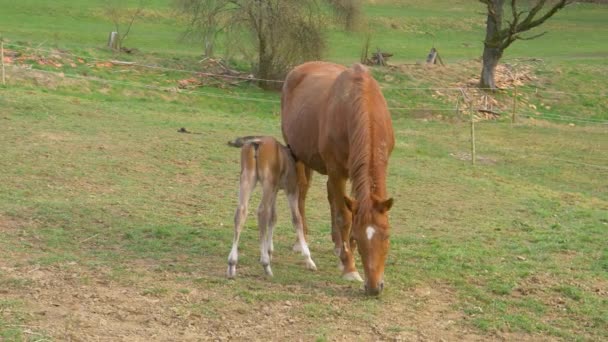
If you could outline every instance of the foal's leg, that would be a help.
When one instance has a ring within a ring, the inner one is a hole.
[[[267,247],[270,259],[271,260],[272,260],[273,250],[274,252],[273,236],[273,232],[276,225],[277,218],[276,211],[276,200],[277,194],[275,193],[271,208],[270,220],[269,221],[267,235]]]
[[[252,192],[256,184],[256,173],[255,169],[252,170],[244,168],[241,172],[240,180],[239,201],[238,207],[237,207],[234,220],[234,237],[231,251],[228,258],[228,264],[227,275],[230,279],[236,276],[236,267],[238,260],[238,246],[239,240],[248,212],[248,203]]]
[[[269,276],[273,276],[270,264],[270,252],[269,254],[270,247],[269,243],[272,239],[272,237],[269,238],[270,228],[270,224],[272,220],[272,214],[273,207],[276,197],[277,189],[270,184],[266,183],[263,187],[262,199],[258,209],[258,223],[260,243],[260,260],[265,272]]]
[[[352,220],[352,214],[347,208],[344,200],[346,183],[346,179],[344,178],[330,175],[327,183],[328,193],[328,197],[332,213],[332,237],[334,240],[336,251],[339,255],[342,267],[342,274],[344,279],[350,280],[363,281],[355,267],[353,252],[350,243],[350,239]]]
[[[305,166],[302,162],[297,162],[296,165],[297,179],[298,191],[299,195],[298,200],[298,206],[299,212],[302,218],[303,232],[304,236],[308,235],[308,229],[306,217],[305,212],[305,202],[308,191],[311,185],[312,177],[312,169]],[[297,252],[302,252],[298,237],[292,249]]]
[[[317,270],[316,266],[314,262],[311,258],[310,250],[306,242],[302,220],[302,217],[299,212],[298,207],[298,198],[297,189],[292,189],[292,191],[288,191],[287,194],[289,205],[291,210],[292,218],[292,222],[296,230],[297,235],[298,239],[299,249],[302,253],[305,258],[305,263],[307,268],[311,270]]]

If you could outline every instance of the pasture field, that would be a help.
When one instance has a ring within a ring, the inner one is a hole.
[[[309,244],[319,271],[310,273],[290,247],[295,239],[284,197],[280,197],[272,280],[265,277],[260,266],[255,217],[259,194],[252,198],[248,223],[242,236],[237,280],[225,279],[238,191],[239,152],[225,143],[238,135],[267,134],[280,137],[278,93],[262,91],[252,85],[198,88],[187,91],[166,90],[190,75],[177,71],[112,65],[102,62],[114,58],[181,69],[199,67],[196,47],[175,40],[181,30],[171,21],[165,2],[156,0],[141,25],[136,24],[128,45],[142,49],[138,55],[117,57],[100,48],[109,28],[98,3],[88,2],[26,0],[18,4],[0,0],[0,32],[8,39],[7,48],[32,57],[7,65],[8,85],[0,88],[0,341],[88,340],[417,340],[562,340],[599,341],[608,339],[608,140],[606,88],[608,46],[600,43],[608,32],[607,6],[576,5],[548,24],[555,33],[535,42],[516,42],[506,59],[525,73],[519,91],[518,121],[513,125],[505,119],[477,122],[477,167],[470,166],[469,126],[463,116],[438,109],[453,108],[457,97],[448,90],[419,89],[464,86],[478,73],[482,20],[471,1],[453,1],[448,9],[439,1],[373,1],[364,7],[375,27],[396,30],[380,37],[399,54],[395,64],[421,60],[429,49],[426,31],[435,30],[435,42],[449,62],[445,68],[404,65],[375,71],[391,107],[402,108],[392,111],[397,142],[390,161],[388,189],[393,198],[391,246],[385,277],[387,288],[379,298],[365,298],[360,285],[340,280],[333,251],[324,176],[314,175],[307,213],[310,227]],[[358,59],[360,42],[356,36],[333,30],[329,59],[348,64]],[[512,88],[495,96],[507,111]],[[196,134],[177,133],[181,126]]]

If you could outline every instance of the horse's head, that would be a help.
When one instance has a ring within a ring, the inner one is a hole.
[[[365,205],[361,205],[356,201],[347,197],[345,198],[347,206],[353,215],[353,223],[351,236],[356,242],[363,263],[365,275],[365,290],[367,295],[379,295],[384,287],[384,271],[385,263],[389,248],[389,232],[388,211],[391,207],[393,203],[393,199],[380,199],[372,196],[371,204]]]

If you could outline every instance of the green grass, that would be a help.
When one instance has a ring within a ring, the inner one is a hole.
[[[224,143],[238,135],[265,134],[280,136],[278,94],[247,85],[222,89],[206,87],[191,95],[138,87],[144,83],[167,88],[188,74],[139,68],[95,67],[93,58],[110,59],[113,55],[100,49],[111,26],[100,16],[100,3],[86,2],[64,11],[72,2],[61,1],[48,4],[30,0],[19,6],[2,5],[0,30],[5,37],[32,47],[59,47],[90,59],[79,64],[76,57],[62,56],[77,66],[50,67],[27,61],[32,68],[130,83],[105,83],[9,68],[9,85],[0,89],[0,228],[0,294],[8,297],[0,301],[0,340],[17,340],[41,337],[57,332],[30,328],[45,320],[32,313],[35,303],[28,291],[45,290],[31,271],[39,268],[65,276],[81,270],[82,276],[65,284],[77,287],[102,283],[113,289],[133,289],[132,295],[171,308],[171,316],[184,323],[190,315],[217,324],[236,312],[245,319],[259,318],[267,306],[285,310],[294,321],[306,324],[304,337],[319,340],[342,339],[344,322],[367,329],[372,321],[387,339],[435,329],[423,323],[450,317],[458,328],[466,328],[487,339],[507,333],[542,339],[607,340],[608,303],[606,299],[608,207],[606,126],[597,123],[607,119],[605,45],[597,43],[606,35],[605,6],[573,5],[548,23],[551,34],[533,42],[516,42],[507,57],[542,57],[545,62],[533,64],[535,79],[519,89],[527,101],[537,107],[538,115],[528,107],[519,112],[553,120],[523,120],[512,126],[505,120],[477,123],[477,152],[481,159],[475,169],[462,156],[469,152],[469,126],[448,113],[442,119],[405,110],[392,112],[397,143],[391,158],[388,185],[396,204],[391,211],[391,246],[386,273],[387,289],[380,299],[365,299],[358,285],[339,280],[329,234],[329,216],[323,176],[315,176],[308,209],[311,251],[320,271],[306,272],[299,256],[288,252],[294,239],[286,203],[280,199],[272,279],[264,278],[259,264],[255,216],[258,194],[252,199],[250,217],[242,237],[237,281],[226,281],[224,274],[232,236],[232,219],[237,200],[238,152]],[[483,29],[479,3],[460,1],[453,4],[379,1],[364,8],[377,30],[374,43],[395,52],[397,61],[421,60],[432,43],[431,31],[444,57],[453,62],[477,57]],[[164,13],[164,2],[156,1],[151,13],[133,32],[128,44],[145,51],[129,60],[194,70],[198,48],[178,42],[179,29]],[[377,78],[387,87],[446,87],[475,75],[477,66],[464,62],[441,69],[373,70]],[[452,99],[424,90],[385,90],[390,107],[453,107]],[[359,57],[359,36],[333,31],[330,59],[348,64]],[[361,338],[376,336],[376,330],[361,330]],[[201,134],[177,134],[180,126]],[[576,93],[559,95],[546,90]]]
[[[372,29],[371,49],[380,48],[394,53],[396,61],[422,61],[432,46],[437,47],[445,60],[454,61],[479,57],[481,52],[485,21],[483,4],[464,0],[451,2],[433,1],[423,2],[409,0],[405,1],[383,1],[365,4],[366,21]],[[49,3],[38,0],[21,1],[17,7],[6,1],[0,1],[3,10],[0,16],[0,34],[14,42],[24,41],[45,46],[59,46],[77,50],[103,47],[114,24],[104,15],[104,1],[56,1]],[[565,59],[578,58],[604,58],[608,52],[606,45],[601,43],[608,31],[604,20],[608,11],[607,7],[588,4],[574,4],[559,13],[531,35],[546,30],[550,32],[547,36],[533,41],[518,41],[506,51],[505,58],[524,57],[548,57]],[[184,29],[183,24],[174,18],[168,1],[154,0],[149,2],[143,17],[136,20],[125,44],[149,53],[171,54],[185,56],[200,55],[201,49],[198,45],[180,40]],[[363,32],[347,34],[334,29],[329,34],[330,44],[327,58],[344,63],[351,63],[359,58],[364,36]],[[121,8],[136,8],[138,0],[120,1]]]
[[[0,191],[0,208],[3,215],[26,224],[21,227],[27,238],[18,240],[11,232],[2,232],[2,247],[25,255],[29,264],[53,267],[71,262],[114,268],[115,280],[138,283],[129,273],[132,260],[148,260],[156,265],[149,271],[181,274],[180,287],[227,288],[226,299],[235,296],[249,306],[286,300],[307,302],[300,314],[309,319],[333,315],[333,308],[315,300],[307,291],[319,291],[331,297],[345,292],[359,302],[358,288],[337,279],[328,236],[329,228],[321,178],[317,176],[310,206],[311,246],[320,271],[312,276],[299,265],[299,256],[279,254],[272,291],[267,290],[257,260],[257,239],[251,219],[242,240],[240,278],[256,277],[254,281],[225,282],[222,273],[231,239],[231,222],[236,199],[238,172],[237,153],[223,144],[235,135],[253,133],[279,135],[278,116],[252,113],[245,116],[247,103],[225,105],[222,100],[180,94],[163,99],[153,91],[141,91],[146,102],[121,97],[119,88],[106,95],[69,90],[51,91],[25,84],[3,88],[0,106],[10,109],[2,115],[5,131],[0,142],[6,148],[0,164],[3,186]],[[478,153],[496,161],[472,170],[468,163],[449,156],[468,149],[468,126],[399,118],[394,121],[397,144],[391,160],[389,191],[398,203],[390,215],[393,227],[392,248],[387,265],[388,289],[381,300],[356,305],[347,316],[352,320],[367,320],[369,313],[399,299],[401,291],[438,282],[453,288],[457,296],[455,310],[472,317],[470,322],[481,331],[511,331],[571,338],[581,333],[590,338],[605,337],[606,302],[593,289],[606,280],[605,244],[607,194],[602,169],[558,160],[602,161],[602,150],[591,147],[604,144],[606,131],[602,127],[534,126],[486,123],[478,127]],[[281,201],[276,250],[287,250],[292,241],[286,206]],[[180,292],[160,285],[147,285],[139,293],[147,297],[164,298]],[[217,270],[200,278],[193,276],[203,263]],[[223,310],[221,306],[196,309],[210,318]],[[569,308],[565,314],[553,307],[552,301],[560,297]],[[278,289],[298,283],[305,290],[300,293]],[[175,132],[182,125],[203,135],[188,135]],[[314,333],[331,335],[331,325]],[[19,280],[3,279],[4,284],[18,284]],[[528,283],[539,277],[542,287]]]

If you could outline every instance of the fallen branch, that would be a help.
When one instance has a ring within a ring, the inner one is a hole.
[[[131,66],[137,64],[134,62],[121,61],[115,60],[111,60],[110,62],[115,65]]]

